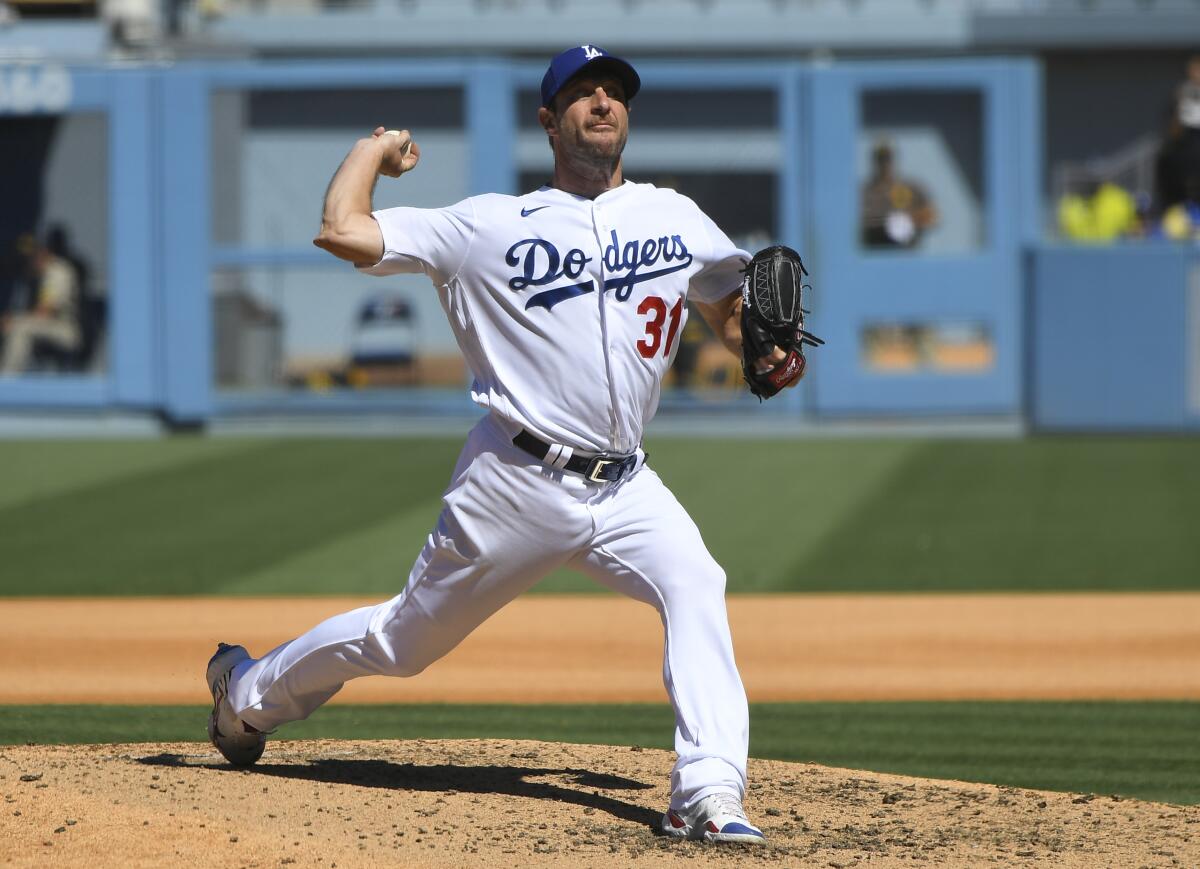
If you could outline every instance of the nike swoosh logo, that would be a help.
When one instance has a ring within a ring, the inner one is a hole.
[[[527,217],[534,213],[550,206],[538,206],[540,207],[528,208],[521,208],[521,217]]]

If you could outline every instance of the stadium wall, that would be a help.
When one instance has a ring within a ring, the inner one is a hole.
[[[540,77],[540,65],[497,59],[464,58],[405,62],[209,62],[58,67],[26,64],[5,66],[4,123],[39,117],[81,118],[65,130],[106,130],[105,147],[95,148],[108,183],[95,182],[96,165],[70,159],[53,162],[56,217],[63,189],[107,188],[106,234],[94,232],[94,215],[79,235],[103,267],[109,306],[106,366],[95,374],[13,379],[0,383],[0,408],[150,409],[177,423],[200,423],[247,406],[246,396],[228,400],[215,388],[213,292],[223,279],[255,269],[288,269],[311,275],[312,293],[321,293],[330,264],[291,223],[274,236],[255,233],[265,209],[315,226],[319,192],[344,147],[338,127],[315,115],[308,127],[271,129],[270,115],[286,111],[287,97],[358,88],[457,94],[458,119],[442,123],[438,152],[452,155],[424,185],[406,189],[405,201],[431,205],[483,190],[517,190],[517,176],[539,171],[533,134],[521,130],[516,109]],[[1043,244],[1041,206],[1014,198],[1012,223],[1002,235],[1029,267],[987,290],[1011,299],[1025,321],[995,352],[1013,380],[1025,385],[1011,405],[945,399],[972,389],[961,377],[887,375],[875,391],[892,399],[857,411],[860,415],[1021,414],[1032,427],[1187,429],[1196,419],[1194,351],[1188,344],[1189,253],[1181,247],[1135,245],[1077,249]],[[671,90],[765,94],[769,131],[747,130],[746,161],[773,177],[775,199],[767,235],[812,253],[815,272],[836,288],[838,318],[865,319],[857,288],[821,271],[828,247],[821,233],[831,214],[822,204],[824,174],[811,155],[831,152],[829,133],[857,117],[847,100],[819,100],[835,70],[845,81],[911,80],[911,87],[983,88],[984,115],[995,130],[1017,129],[1016,139],[984,136],[982,178],[1011,178],[1021,191],[1037,191],[1042,177],[1040,82],[1029,59],[957,60],[835,64],[649,62],[645,69]],[[1122,318],[1123,339],[1157,350],[1122,359],[1123,372],[1105,393],[1096,382],[1103,350],[1082,311],[1111,310],[1088,300],[1123,274],[1156,288],[1137,299],[1137,317]],[[786,398],[783,410],[804,418],[846,415],[845,406],[823,402],[820,383],[814,382]],[[954,281],[963,260],[951,249],[922,263],[914,281]],[[652,168],[680,150],[676,141],[651,129],[643,159]],[[284,154],[275,176],[301,182],[291,198],[269,204],[271,155]],[[709,131],[683,128],[674,132],[690,137],[696,170],[713,162]],[[960,317],[950,290],[926,303],[921,315],[931,319]],[[258,411],[295,404],[295,396],[257,392],[248,404]],[[886,286],[889,262],[863,257],[868,267],[863,280]],[[437,398],[439,408],[470,411],[462,389]],[[323,404],[340,413],[362,405],[351,398]],[[25,204],[31,224],[45,219],[33,197]],[[67,135],[59,151],[79,150],[78,136]],[[262,188],[239,189],[238,177],[261,180]],[[835,334],[845,323],[829,321],[817,324]],[[250,134],[251,146],[239,149],[230,144]],[[431,308],[420,319],[432,324],[439,313]],[[831,380],[825,390],[853,388]],[[844,184],[836,195],[854,198]],[[853,349],[841,364],[855,365]]]
[[[1031,270],[1029,418],[1037,429],[1053,431],[1118,430],[1178,431],[1200,428],[1200,253],[1195,248],[1153,243],[1109,248],[1043,247],[1033,253]]]

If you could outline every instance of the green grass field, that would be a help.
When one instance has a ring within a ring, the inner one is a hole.
[[[1188,439],[1134,438],[1065,438],[1004,441],[856,440],[743,441],[656,439],[648,443],[653,464],[698,522],[711,550],[728,571],[730,591],[1129,590],[1200,588],[1200,442]],[[174,438],[160,441],[5,443],[0,500],[0,595],[161,594],[356,594],[389,596],[398,589],[435,518],[460,439],[351,440]],[[563,572],[541,584],[544,591],[599,590],[587,580]],[[773,546],[762,546],[762,516],[774,499]]]
[[[764,703],[752,707],[752,756],[927,777],[973,781],[1050,790],[1105,794],[1190,804],[1200,802],[1200,704],[1179,702],[1131,703],[1105,702],[910,703]],[[587,706],[361,706],[336,704],[320,709],[311,719],[282,727],[277,737],[378,739],[490,737],[671,748],[672,715],[666,704]],[[199,707],[38,706],[1,708],[0,744],[84,743],[203,740],[207,710]]]

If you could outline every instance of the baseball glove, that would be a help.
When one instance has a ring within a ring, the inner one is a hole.
[[[743,271],[741,322],[743,375],[752,392],[761,400],[772,397],[803,374],[806,362],[802,346],[821,346],[824,342],[804,329],[803,294],[812,288],[802,281],[808,274],[798,253],[786,246],[771,246],[755,254]],[[766,371],[759,370],[758,360],[770,355],[777,346],[787,354],[784,360]]]

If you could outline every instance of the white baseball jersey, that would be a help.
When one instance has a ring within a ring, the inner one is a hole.
[[[375,275],[424,271],[435,284],[458,343],[474,376],[472,400],[546,440],[587,452],[630,452],[640,444],[644,427],[657,409],[662,377],[673,359],[686,318],[688,289],[702,302],[714,302],[739,289],[748,253],[738,248],[689,198],[670,190],[629,181],[590,200],[548,186],[520,197],[487,193],[443,209],[393,208],[373,213],[383,233],[384,255],[378,264],[361,269]]]

